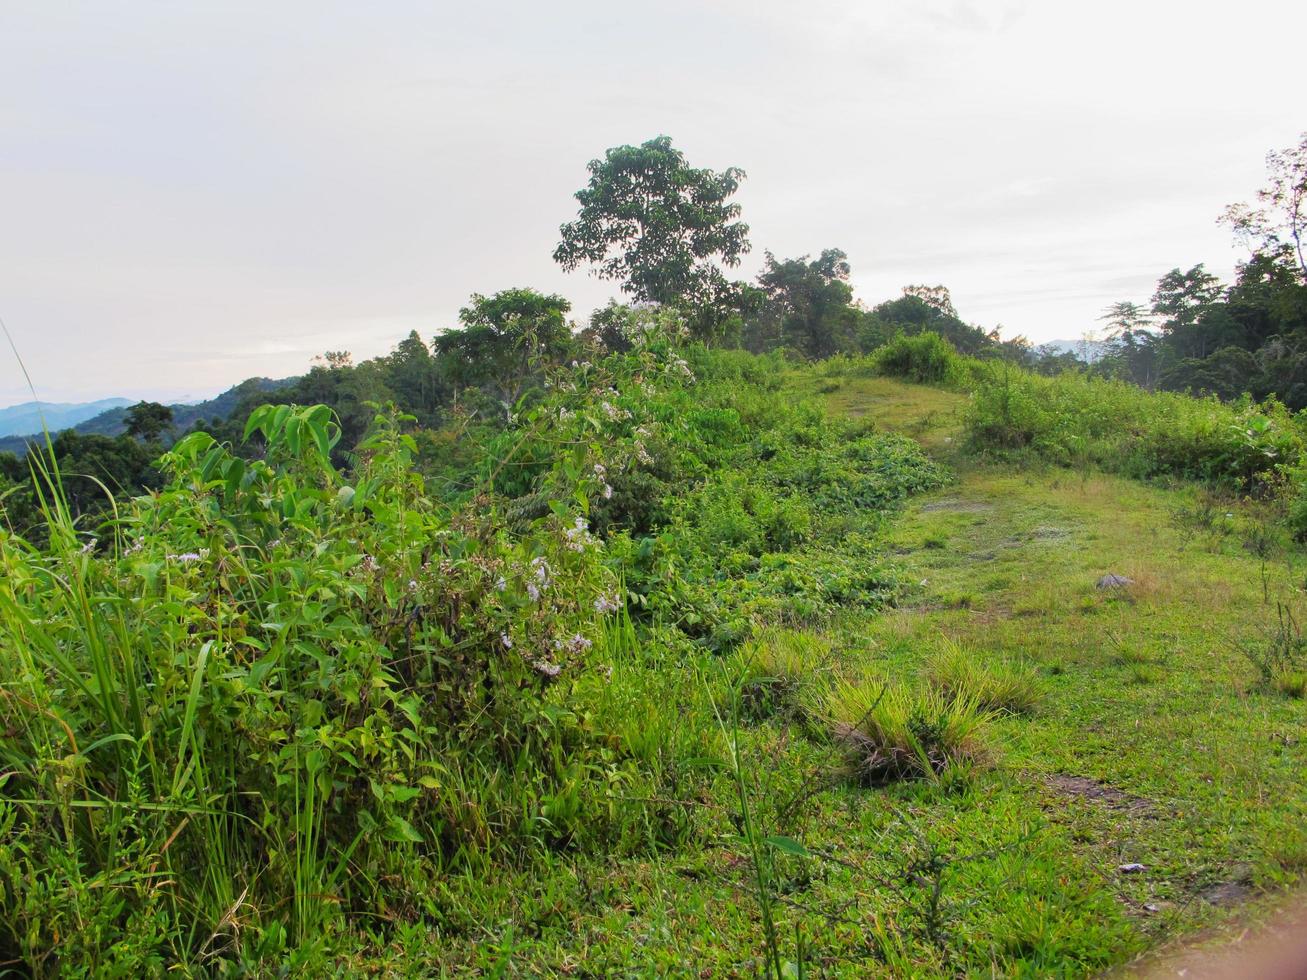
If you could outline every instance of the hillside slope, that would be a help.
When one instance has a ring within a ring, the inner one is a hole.
[[[172,438],[188,431],[197,421],[225,420],[251,392],[272,393],[296,379],[250,378],[212,398],[198,403],[170,405],[173,415]],[[94,414],[71,421],[61,415],[51,415],[47,408],[45,422],[52,435],[69,427],[78,434],[116,436],[123,433],[128,408],[134,403],[126,399],[109,399]],[[28,442],[41,440],[41,421],[39,417],[29,419],[23,428],[11,426],[0,440],[0,452],[26,453]]]
[[[1260,525],[1256,510],[1235,505],[1208,529],[1190,531],[1205,502],[1190,484],[1164,488],[1090,472],[977,464],[958,453],[960,395],[880,378],[821,384],[831,409],[913,437],[956,471],[952,485],[913,501],[885,540],[913,588],[899,608],[886,614],[850,612],[822,635],[833,655],[818,670],[881,679],[884,683],[925,684],[951,651],[997,673],[1009,665],[1028,672],[1036,693],[1031,710],[995,720],[993,764],[961,777],[866,787],[842,779],[840,757],[802,717],[782,712],[736,733],[759,833],[797,842],[808,857],[779,855],[775,869],[780,939],[792,961],[800,934],[808,969],[832,975],[1090,974],[1201,928],[1253,917],[1307,867],[1307,761],[1303,701],[1258,692],[1241,646],[1256,647],[1275,620],[1275,597],[1299,598],[1304,574],[1291,555],[1264,562],[1245,547]],[[446,899],[487,927],[442,938],[444,962],[493,970],[508,963],[543,973],[647,968],[742,976],[760,968],[765,955],[750,853],[729,835],[701,850],[669,852],[662,861],[560,862],[542,879],[537,869],[496,884],[460,879]],[[739,809],[728,795],[693,805]],[[1120,588],[1097,587],[1108,573],[1131,580]]]
[[[58,974],[76,961],[111,973],[174,960],[182,970],[316,975],[1083,976],[1134,965],[1167,944],[1256,922],[1307,869],[1306,702],[1291,670],[1262,681],[1257,667],[1279,641],[1302,648],[1303,557],[1251,478],[1243,499],[1170,476],[1146,482],[1102,472],[1140,448],[1106,427],[1062,468],[1035,454],[1073,443],[1081,405],[1134,399],[1154,413],[1100,412],[1184,435],[1195,416],[1212,439],[1182,443],[1186,467],[1252,412],[1065,377],[1063,412],[1037,421],[1066,439],[1003,443],[977,458],[988,384],[1021,382],[978,363],[959,366],[927,337],[874,357],[810,363],[665,343],[575,368],[518,419],[487,429],[409,433],[406,420],[380,415],[353,470],[333,463],[331,409],[262,406],[250,418],[265,451],[246,461],[199,432],[172,449],[167,486],[119,504],[118,536],[64,521],[43,550],[0,530],[0,632],[21,655],[0,660],[0,716],[9,832],[0,841],[0,956]],[[936,368],[955,388],[907,384],[880,374]],[[1265,428],[1283,446],[1298,436],[1278,412]]]

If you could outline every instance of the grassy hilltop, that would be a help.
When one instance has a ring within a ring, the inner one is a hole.
[[[541,397],[503,424],[414,431],[412,421],[380,410],[346,470],[336,463],[339,429],[327,408],[258,408],[245,431],[260,452],[244,457],[203,432],[184,438],[163,457],[166,484],[93,528],[67,514],[49,473],[43,545],[0,530],[0,752],[0,953],[35,973],[376,975],[1081,975],[1124,963],[1179,936],[1255,914],[1307,867],[1306,649],[1298,629],[1307,569],[1293,537],[1302,505],[1303,422],[1273,405],[1227,404],[961,358],[930,334],[814,364],[689,345],[651,331],[629,352],[554,370]]]
[[[626,294],[575,326],[567,298],[518,287],[471,297],[456,326],[356,364],[345,350],[280,384],[254,378],[189,416],[146,402],[99,421],[122,435],[62,432],[22,458],[0,451],[0,966],[27,976],[1079,976],[1124,967],[1201,933],[1217,942],[1270,911],[1307,870],[1307,643],[1301,634],[1307,581],[1307,275],[1299,235],[1307,146],[1269,157],[1271,187],[1230,219],[1252,250],[1229,286],[1197,266],[1163,276],[1149,306],[1115,303],[1094,363],[962,321],[945,287],[917,285],[872,308],[854,299],[845,252],[767,260],[752,283],[728,276],[751,247],[735,195],[744,171],[695,169],[665,135],[594,159],[553,258],[612,281]]]

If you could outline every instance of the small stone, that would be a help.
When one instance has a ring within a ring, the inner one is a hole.
[[[1114,573],[1110,573],[1100,578],[1097,582],[1097,589],[1122,588],[1133,584],[1133,580],[1125,576],[1119,575]]]
[[[1137,873],[1145,870],[1146,866],[1140,863],[1127,863],[1118,866],[1118,871],[1125,873]]]

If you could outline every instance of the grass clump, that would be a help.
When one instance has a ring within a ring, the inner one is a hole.
[[[1025,665],[1003,660],[980,661],[977,654],[953,643],[948,643],[943,649],[928,660],[925,669],[929,683],[946,696],[954,698],[973,697],[982,709],[1009,714],[1027,714],[1035,710],[1043,693],[1036,672]]]
[[[829,670],[831,646],[828,640],[812,632],[770,628],[762,631],[737,654],[740,662],[740,704],[742,717],[755,721],[776,716],[795,718],[803,714],[804,693],[812,689]]]
[[[1307,698],[1307,669],[1283,669],[1276,672],[1272,678],[1272,683],[1276,690],[1292,698],[1301,699]]]
[[[877,785],[904,779],[933,778],[954,767],[983,765],[992,757],[986,734],[993,716],[972,693],[950,695],[931,687],[919,692],[908,687],[848,682],[837,683],[825,701],[825,714],[835,740],[847,751],[852,775],[863,784]]]
[[[1307,637],[1303,636],[1300,625],[1292,610],[1284,603],[1277,603],[1276,619],[1263,643],[1254,646],[1240,645],[1239,649],[1257,671],[1259,684],[1263,690],[1274,690],[1294,698],[1307,697]]]

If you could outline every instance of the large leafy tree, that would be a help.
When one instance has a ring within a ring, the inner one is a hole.
[[[1155,385],[1160,367],[1160,354],[1157,334],[1152,332],[1152,314],[1146,306],[1130,301],[1122,301],[1110,305],[1098,319],[1105,324],[1105,354],[1096,366],[1100,372],[1121,376],[1149,389]]]
[[[852,306],[852,290],[848,282],[851,271],[846,254],[838,249],[826,249],[817,259],[810,261],[807,255],[779,262],[770,252],[766,253],[766,266],[757,279],[766,296],[763,318],[779,324],[779,332],[786,342],[814,358],[827,357],[851,344],[851,336],[857,324],[858,313]]]
[[[910,285],[903,287],[903,297],[878,304],[872,311],[873,320],[908,334],[930,331],[941,335],[963,353],[976,355],[992,346],[992,338],[980,327],[964,322],[957,314],[947,287],[941,286]]]
[[[590,182],[574,196],[581,205],[577,219],[561,226],[561,241],[553,256],[569,272],[584,264],[594,264],[597,277],[620,281],[622,290],[638,301],[683,305],[692,310],[726,306],[734,292],[721,267],[734,267],[749,249],[748,226],[739,220],[740,206],[729,200],[746,174],[734,166],[720,172],[692,167],[668,137],[662,136],[639,145],[610,148],[603,158],[589,162]]]
[[[1151,316],[1149,310],[1141,305],[1130,301],[1122,301],[1110,305],[1099,318],[1105,325],[1104,329],[1109,339],[1125,339],[1148,328],[1151,322]]]
[[[562,358],[571,347],[572,335],[566,315],[572,307],[562,296],[543,294],[528,288],[515,288],[501,291],[489,297],[474,293],[469,304],[458,314],[463,327],[436,336],[432,345],[443,372],[452,384],[460,388],[473,387],[485,390],[509,413],[544,365]]]
[[[398,344],[386,359],[388,385],[404,410],[413,413],[424,426],[434,424],[446,392],[436,361],[416,331],[412,332]]]
[[[142,401],[128,408],[125,418],[125,430],[127,435],[149,443],[157,442],[171,427],[174,421],[173,410],[169,407],[156,402]]]

